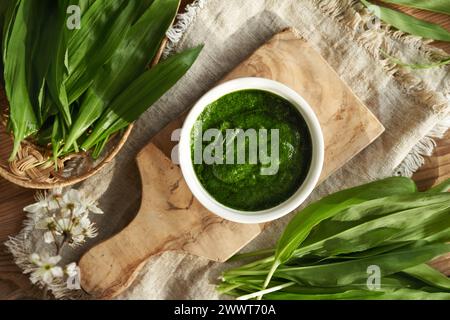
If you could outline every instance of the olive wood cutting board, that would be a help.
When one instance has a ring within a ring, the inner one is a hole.
[[[108,240],[94,247],[83,256],[80,262],[82,289],[98,298],[111,298],[123,292],[134,280],[139,270],[149,258],[167,251],[180,251],[207,258],[214,261],[224,262],[236,253],[259,234],[264,226],[238,224],[224,220],[207,211],[193,196],[183,178],[179,167],[171,162],[171,154],[176,143],[172,141],[172,132],[182,126],[185,115],[171,123],[152,139],[137,157],[137,163],[142,177],[143,191],[141,208],[135,219],[120,233]],[[290,28],[276,35],[224,78],[222,82],[238,78],[255,76],[272,79],[284,83],[302,95],[315,111],[321,124],[325,142],[325,159],[321,182],[362,150],[383,133],[384,128],[376,118],[351,91],[322,57]]]

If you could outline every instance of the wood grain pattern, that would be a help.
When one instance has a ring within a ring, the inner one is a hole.
[[[83,289],[98,298],[110,298],[119,294],[128,287],[145,261],[150,257],[165,251],[183,251],[215,261],[226,261],[260,233],[263,226],[239,224],[224,220],[207,211],[193,196],[182,176],[180,169],[171,163],[170,156],[174,144],[170,138],[173,131],[181,127],[184,120],[184,115],[173,122],[155,137],[149,145],[141,151],[137,159],[143,185],[143,193],[141,209],[130,225],[117,235],[88,251],[80,261]],[[296,34],[295,30],[289,29],[275,36],[224,78],[221,82],[249,76],[269,78],[284,83],[302,95],[309,103],[316,113],[323,130],[325,143],[325,161],[321,179],[322,181],[358,153],[380,135],[385,130],[381,124],[369,110],[365,107],[320,55]]]
[[[448,131],[444,138],[438,141],[437,140],[437,145],[432,156],[425,159],[425,163],[421,169],[414,174],[413,178],[416,182],[420,190],[427,190],[431,187],[442,182],[450,177],[450,131]],[[448,276],[450,276],[450,253],[432,262],[431,265]]]
[[[42,294],[32,286],[27,277],[23,275],[19,269],[15,266],[11,256],[6,252],[5,247],[1,245],[10,236],[18,233],[21,229],[23,217],[22,211],[23,203],[32,203],[33,191],[18,188],[0,178],[0,216],[3,222],[0,226],[0,299],[14,299],[41,298]],[[435,184],[439,181],[450,177],[450,132],[441,140],[437,141],[437,147],[433,155],[427,158],[426,162],[422,169],[418,171],[414,178],[423,189]],[[426,19],[432,22],[440,24],[450,30],[450,20],[448,16],[441,14],[430,13],[420,10],[397,7],[397,9],[404,11],[419,18]],[[450,276],[450,256],[446,259],[441,259],[432,265]],[[436,43],[432,43],[450,53],[450,43]],[[183,0],[184,4],[190,3],[193,0]]]
[[[425,162],[422,168],[417,172],[413,175],[413,179],[417,182],[420,190],[426,190],[433,186],[442,182],[446,179],[450,178],[450,131],[448,131],[445,136],[441,139],[437,141],[437,145],[432,156],[425,158]]]
[[[42,295],[37,288],[32,285],[27,276],[23,275],[20,269],[14,264],[12,255],[8,253],[3,244],[9,237],[18,233],[22,227],[22,223],[24,216],[22,210],[23,206],[30,204],[33,200],[33,192],[16,186],[4,180],[0,180],[0,271],[0,299],[19,299],[40,298]]]

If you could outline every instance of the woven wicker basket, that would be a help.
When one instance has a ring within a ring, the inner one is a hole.
[[[114,158],[123,146],[131,133],[132,125],[129,126],[123,134],[117,135],[110,140],[106,149],[98,160],[94,160],[89,154],[81,152],[75,154],[71,154],[63,158],[57,159],[57,166],[58,170],[55,170],[55,166],[53,161],[46,161],[52,158],[50,150],[38,146],[29,141],[25,140],[21,145],[20,149],[16,157],[13,161],[9,162],[8,159],[12,150],[13,140],[11,136],[6,130],[5,126],[6,122],[3,115],[0,126],[0,176],[13,183],[22,187],[33,189],[48,189],[73,185],[87,179],[101,170]],[[0,108],[4,114],[7,109],[7,105],[4,92],[0,87]]]
[[[24,188],[35,189],[49,189],[74,185],[94,175],[100,171],[109,163],[114,159],[124,145],[131,133],[133,127],[132,123],[123,133],[118,134],[111,138],[99,159],[95,160],[87,153],[82,152],[71,154],[63,158],[58,159],[57,166],[51,161],[46,161],[52,158],[50,150],[38,146],[27,140],[23,142],[17,156],[13,161],[9,162],[8,159],[12,151],[13,141],[11,135],[6,129],[6,119],[8,104],[4,90],[0,87],[0,176],[9,181]],[[156,65],[159,61],[167,41],[166,39],[161,45],[159,51],[151,65]],[[59,169],[55,170],[55,166]]]

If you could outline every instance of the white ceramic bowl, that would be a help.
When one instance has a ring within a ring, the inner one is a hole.
[[[280,218],[293,211],[301,205],[313,190],[317,183],[321,173],[324,159],[324,143],[323,136],[319,122],[314,112],[306,101],[297,93],[285,85],[275,81],[261,78],[240,78],[222,84],[214,88],[205,94],[193,107],[185,121],[181,133],[179,148],[179,160],[183,175],[190,189],[194,195],[205,208],[219,216],[225,219],[240,223],[261,223],[271,221]],[[215,200],[205,189],[199,180],[194,170],[191,154],[191,131],[197,119],[208,105],[213,102],[230,93],[248,89],[255,89],[267,91],[277,95],[285,99],[298,109],[308,126],[312,141],[312,160],[309,171],[304,181],[297,191],[289,199],[275,207],[260,211],[241,211],[227,207]]]

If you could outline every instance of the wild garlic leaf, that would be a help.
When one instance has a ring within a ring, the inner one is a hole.
[[[202,45],[175,55],[160,63],[151,69],[145,72],[138,78],[120,95],[114,100],[96,125],[93,131],[87,140],[83,143],[82,148],[87,151],[107,136],[123,128],[134,121],[154,103],[178,81],[189,69],[195,61],[202,50]]]
[[[4,6],[2,10],[4,10],[3,17],[4,21],[2,31],[2,57],[5,62],[6,59],[6,52],[13,28],[12,27],[14,23],[16,17],[17,11],[21,2],[20,0],[6,0],[3,3]]]
[[[324,198],[310,205],[296,214],[285,229],[277,244],[276,260],[280,263],[283,263],[289,259],[293,253],[307,237],[313,228],[322,221],[330,218],[342,211],[369,200],[375,199],[396,194],[405,194],[417,192],[417,188],[414,182],[410,178],[396,177],[392,177],[335,193]]]
[[[54,119],[53,124],[51,136],[51,142],[55,167],[57,164],[57,159],[59,155],[59,152],[64,140],[66,133],[64,122],[60,115],[56,115]]]
[[[431,288],[412,289],[406,288],[397,288],[397,290],[389,290],[385,292],[381,295],[374,296],[371,300],[414,300],[418,301],[423,300],[450,300],[450,292],[440,292],[432,291]],[[429,289],[427,291],[423,289]]]
[[[445,275],[426,264],[421,264],[401,271],[428,284],[436,288],[450,291],[450,279]]]
[[[357,300],[372,299],[378,296],[382,297],[384,292],[378,292],[363,290],[352,289],[347,291],[339,292],[332,292],[328,293],[324,292],[316,293],[297,293],[291,292],[279,291],[264,295],[266,300]]]
[[[444,41],[450,42],[450,32],[439,25],[421,20],[401,12],[373,4],[365,0],[360,0],[368,9],[371,12],[387,24],[391,25],[401,31],[428,39]]]
[[[353,207],[338,214],[332,218],[319,224],[295,252],[295,258],[301,257],[301,253],[325,257],[364,251],[385,244],[403,243],[419,241],[442,231],[450,229],[450,194],[412,194],[410,195],[397,195],[369,201]]]
[[[4,1],[0,1],[0,35],[3,35],[3,33],[5,21],[8,11],[9,5],[10,7],[11,0],[2,0]],[[0,71],[1,75],[0,78],[4,77],[3,76],[3,69],[4,71],[3,64],[3,59],[0,59]]]
[[[361,282],[365,285],[367,278],[367,270],[369,266],[375,265],[379,267],[383,276],[386,276],[400,272],[404,270],[427,262],[437,257],[450,251],[450,244],[434,244],[415,248],[403,248],[380,255],[361,259],[304,267],[280,267],[273,276],[313,286],[338,286]]]
[[[40,1],[33,1],[33,11],[34,15],[33,24],[29,29],[33,31],[29,36],[28,44],[30,49],[29,56],[29,65],[27,69],[28,89],[31,101],[38,119],[39,126],[42,126],[54,110],[51,110],[51,106],[56,108],[57,112],[57,106],[51,102],[50,95],[47,89],[49,85],[47,79],[49,74],[50,68],[54,54],[54,38],[57,37],[55,30],[57,26],[56,21],[54,1],[48,0],[42,0]]]
[[[89,7],[83,17],[83,27],[78,30],[72,30],[68,44],[68,48],[70,71],[70,75],[66,81],[66,85],[69,97],[69,102],[73,102],[79,98],[91,85],[98,71],[112,56],[122,40],[123,35],[127,33],[137,13],[138,2],[134,1],[121,1],[97,0],[93,5]]]
[[[439,243],[420,246],[414,246],[396,249],[382,254],[365,257],[358,259],[352,259],[322,263],[299,265],[282,265],[274,272],[274,285],[276,285],[276,281],[282,279],[300,284],[306,287],[335,287],[353,285],[361,285],[365,287],[368,275],[367,271],[369,266],[379,266],[383,277],[389,276],[427,262],[437,257],[450,251],[450,244]],[[241,280],[255,279],[256,276],[263,280],[269,269],[257,269],[239,272],[244,276]],[[225,276],[225,280],[233,282],[233,277],[229,277]]]
[[[66,9],[68,5],[68,0],[60,0],[52,5],[51,11],[48,12],[48,25],[47,32],[45,36],[50,46],[51,61],[46,78],[49,92],[52,98],[59,110],[67,126],[72,125],[72,119],[65,84],[65,80],[68,76],[67,59],[67,36],[68,30],[66,26]]]
[[[440,292],[426,291],[419,289],[411,289],[403,287],[399,288],[397,286],[396,290],[382,290],[378,291],[356,290],[355,289],[336,293],[316,293],[306,294],[302,293],[282,292],[278,291],[264,296],[266,300],[420,300],[450,300],[450,293],[446,292]]]
[[[95,146],[93,149],[92,156],[94,159],[98,159],[100,156],[102,152],[106,146],[111,136],[109,135],[107,135],[104,139],[97,144]]]
[[[420,9],[434,12],[447,14],[450,15],[450,0],[381,0],[384,2],[389,3],[396,4],[408,7]]]
[[[165,37],[165,33],[172,23],[176,15],[179,5],[179,0],[154,0],[150,6],[137,20],[125,35],[120,44],[111,58],[98,72],[90,88],[87,92],[83,102],[80,108],[79,114],[74,124],[71,128],[64,150],[66,152],[72,145],[101,115],[110,102],[117,96],[144,71],[146,67],[156,54],[162,41]]]
[[[29,59],[26,46],[29,32],[33,32],[29,28],[33,18],[32,5],[32,1],[19,0],[16,7],[14,3],[6,22],[8,26],[4,31],[7,35],[4,38],[4,71],[5,89],[9,102],[10,114],[9,123],[12,129],[14,137],[14,145],[10,160],[14,159],[20,147],[20,143],[27,137],[38,130],[37,118],[35,116],[28,91],[27,70]]]
[[[365,282],[351,284],[343,286],[310,286],[303,284],[297,284],[293,282],[284,282],[279,279],[274,281],[274,286],[283,287],[283,288],[274,292],[264,295],[265,299],[279,299],[282,295],[285,299],[296,300],[301,300],[305,299],[312,300],[371,299],[380,299],[380,297],[391,298],[408,299],[408,297],[420,296],[424,298],[441,298],[446,296],[450,296],[450,292],[446,294],[442,292],[436,292],[435,286],[427,287],[427,283],[419,279],[407,276],[402,273],[397,273],[387,276],[382,275],[380,281],[382,286],[376,290],[370,290],[368,286]],[[218,287],[219,292],[229,295],[234,295],[241,296],[249,291],[258,290],[263,280],[260,276],[253,276],[238,280],[232,280],[230,285],[224,284]],[[406,287],[410,291],[401,291]]]
[[[3,29],[3,24],[6,13],[10,4],[10,2],[9,0],[5,0],[1,2],[0,3],[0,31],[4,30]]]

